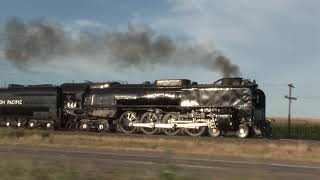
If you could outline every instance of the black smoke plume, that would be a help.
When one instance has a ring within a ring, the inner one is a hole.
[[[65,35],[64,31],[60,27],[44,22],[33,22],[26,24],[21,20],[17,18],[12,19],[7,21],[5,28],[6,42],[7,40],[5,54],[7,59],[14,61],[14,63],[18,64],[28,62],[29,60],[36,59],[40,61],[43,60],[43,61],[51,59],[56,55],[63,54],[65,47],[64,48],[65,40],[64,35]]]
[[[148,65],[164,65],[187,66],[199,66],[222,73],[223,77],[230,77],[240,75],[239,67],[231,62],[228,58],[224,56],[216,50],[211,48],[209,51],[204,45],[193,46],[187,43],[180,43],[169,37],[155,33],[150,27],[143,25],[128,25],[128,31],[78,32],[75,38],[72,31],[67,31],[60,25],[44,21],[40,21],[26,22],[18,18],[10,18],[5,24],[3,33],[5,37],[5,53],[6,59],[20,67],[29,65],[33,63],[44,63],[66,57],[78,57],[87,58],[89,62],[94,63],[94,60],[104,61],[110,64],[127,65],[142,68]]]

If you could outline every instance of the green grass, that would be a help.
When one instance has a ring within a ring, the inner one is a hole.
[[[288,125],[283,123],[274,123],[273,122],[272,127],[273,138],[279,139],[284,138],[296,139],[313,140],[320,140],[320,124],[291,124],[290,132],[290,136],[289,137],[288,129]]]

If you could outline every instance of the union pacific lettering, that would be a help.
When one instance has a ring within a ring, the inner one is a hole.
[[[22,105],[23,103],[23,101],[21,100],[0,100],[0,105]]]

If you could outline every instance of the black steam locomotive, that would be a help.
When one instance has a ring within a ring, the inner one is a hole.
[[[125,84],[116,82],[100,83],[65,83],[60,86],[44,85],[33,85],[29,86],[15,85],[0,89],[0,122],[2,126],[27,127],[31,128],[40,127],[50,129],[63,129],[89,131],[94,130],[101,132],[110,131],[118,131],[129,134],[140,131],[146,134],[152,134],[163,133],[168,135],[187,134],[191,136],[200,136],[206,134],[218,138],[222,133],[235,132],[239,138],[245,138],[251,135],[266,137],[271,136],[271,127],[265,117],[265,94],[254,81],[245,80],[241,78],[223,78],[211,84],[198,84],[186,79],[157,80],[153,83],[147,82],[140,84]]]

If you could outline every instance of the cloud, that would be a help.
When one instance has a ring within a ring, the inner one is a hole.
[[[167,16],[155,18],[153,22],[154,29],[160,29],[166,31],[176,31],[186,35],[192,37],[198,41],[210,43],[214,42],[216,46],[220,49],[235,62],[248,67],[248,71],[259,66],[272,65],[276,63],[281,66],[285,66],[289,60],[293,66],[298,66],[302,58],[306,58],[310,61],[316,61],[320,55],[316,49],[319,45],[320,39],[320,24],[316,22],[320,14],[315,7],[320,7],[320,1],[281,0],[260,1],[242,0],[238,1],[228,0],[223,1],[209,0],[192,0],[188,1],[180,0],[167,0],[170,7],[170,12]]]
[[[84,28],[97,28],[102,27],[105,25],[101,23],[100,22],[86,19],[77,19],[79,20],[75,20],[74,23],[76,26]]]
[[[241,66],[242,72],[245,77],[257,79],[259,83],[277,83],[286,84],[292,82],[300,85],[296,94],[301,96],[312,93],[310,88],[304,88],[308,83],[315,81],[319,74],[315,67],[320,67],[320,54],[319,50],[320,44],[320,24],[318,20],[320,13],[318,9],[320,6],[320,1],[314,0],[305,1],[295,0],[275,0],[263,1],[241,0],[237,1],[231,0],[226,0],[222,1],[216,0],[168,0],[167,2],[170,8],[167,16],[158,17],[153,20],[153,27],[160,31],[175,32],[191,37],[197,41],[210,43],[214,42],[217,47],[234,62]],[[284,94],[281,89],[275,88],[264,87],[268,97],[268,113],[272,115],[282,115],[286,114],[286,101],[281,100]],[[320,116],[316,109],[316,104],[310,103],[307,108],[297,103],[297,107],[304,109],[297,115],[304,116]],[[313,84],[313,88],[320,88],[319,84]]]

